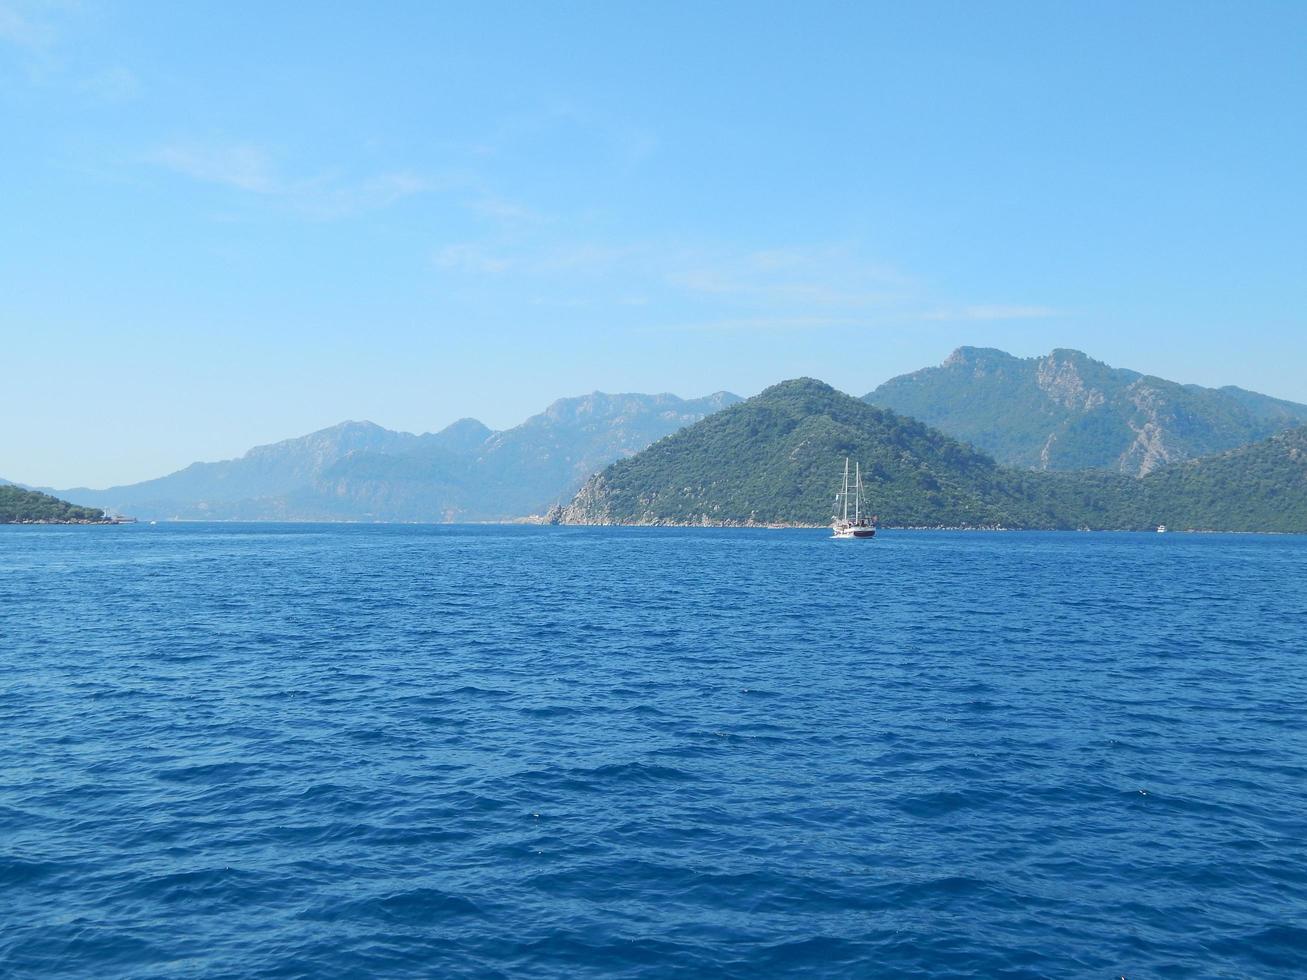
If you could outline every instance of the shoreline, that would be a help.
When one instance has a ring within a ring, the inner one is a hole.
[[[789,522],[642,522],[555,522],[535,517],[479,521],[382,521],[314,519],[240,520],[192,518],[73,520],[28,520],[0,521],[0,526],[84,526],[209,524],[226,525],[292,525],[438,527],[562,527],[569,528],[598,527],[631,528],[777,530],[810,530],[829,529],[829,524]],[[1057,528],[951,525],[900,525],[881,524],[877,530],[899,532],[1029,532],[1071,534],[1093,533],[1128,534],[1157,534],[1154,528]],[[1307,536],[1307,530],[1236,530],[1205,528],[1185,528],[1166,532],[1178,535],[1200,535],[1209,534]]]
[[[36,519],[6,520],[0,521],[0,525],[20,525],[25,526],[48,525],[75,526],[94,526],[135,524],[139,521],[134,518],[105,518],[101,519]]]

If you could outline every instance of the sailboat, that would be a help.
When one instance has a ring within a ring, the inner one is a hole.
[[[833,538],[873,538],[876,532],[876,519],[864,517],[864,492],[860,472],[860,463],[855,464],[852,485],[850,481],[850,461],[846,456],[842,490],[836,495],[835,504],[836,513],[832,524]],[[850,496],[853,503],[853,513],[850,519]]]

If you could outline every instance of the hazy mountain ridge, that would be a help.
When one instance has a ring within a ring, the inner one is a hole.
[[[725,392],[687,401],[671,395],[595,394],[557,400],[542,412],[510,430],[494,433],[462,461],[423,449],[398,458],[363,452],[341,460],[319,480],[315,489],[319,505],[365,513],[373,519],[439,521],[504,519],[540,512],[571,497],[585,479],[614,460],[634,454],[652,442],[740,399]]]
[[[307,435],[253,448],[239,459],[193,464],[169,476],[105,490],[76,489],[58,492],[76,502],[148,518],[260,520],[389,520],[432,521],[498,519],[519,516],[568,498],[586,477],[620,456],[632,454],[658,438],[739,399],[725,391],[691,401],[668,395],[594,394],[559,400],[515,428],[496,433],[475,419],[461,419],[438,432],[419,435],[389,430],[370,422],[345,422]]]
[[[1229,386],[1217,389],[1182,384],[1107,365],[1075,350],[1057,349],[1042,357],[1021,359],[995,349],[961,347],[938,367],[927,368],[889,380],[864,397],[867,401],[919,419],[990,454],[1003,464],[1041,470],[1105,469],[1142,476],[1166,464],[1222,451],[1263,439],[1287,427],[1307,422],[1307,406]]]
[[[486,441],[494,435],[494,431],[474,418],[463,418],[453,423],[436,433],[419,437],[421,446],[415,449],[434,447],[454,454],[463,455],[475,453]]]
[[[311,481],[332,464],[352,452],[375,450],[395,452],[417,446],[423,437],[386,429],[371,422],[346,421],[310,434],[252,448],[240,458],[215,462],[197,462],[166,476],[129,485],[93,490],[79,487],[56,492],[79,503],[147,516],[174,516],[162,512],[174,508],[203,511],[229,504],[286,493]]]

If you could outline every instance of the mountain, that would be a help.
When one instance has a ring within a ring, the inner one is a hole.
[[[485,516],[505,516],[544,512],[550,505],[567,501],[587,478],[614,460],[635,454],[660,439],[742,400],[729,392],[718,392],[698,399],[684,400],[672,395],[596,394],[560,400],[517,427],[495,435],[487,445],[480,465],[488,485],[496,490],[498,501],[493,511],[481,510]]]
[[[476,419],[464,418],[453,423],[436,433],[418,437],[423,448],[434,448],[457,455],[469,455],[475,453],[495,432]]]
[[[1246,531],[1273,531],[1307,533],[1307,425],[1282,432],[1266,440],[1209,457],[1168,466],[1149,475],[1142,482],[1144,506],[1151,520],[1175,529]]]
[[[79,503],[143,517],[203,517],[212,512],[223,513],[233,504],[287,493],[311,482],[333,464],[350,453],[364,451],[401,451],[419,444],[421,437],[389,430],[369,422],[348,421],[304,436],[253,448],[240,458],[218,462],[198,462],[172,474],[135,484],[100,490],[77,488],[55,492]]]
[[[489,520],[521,516],[569,498],[584,479],[613,460],[638,451],[656,439],[740,399],[724,392],[688,402],[671,395],[596,394],[560,400],[514,429],[496,433],[474,419],[463,419],[438,432],[419,435],[391,431],[369,422],[346,422],[305,436],[255,448],[238,459],[192,465],[171,475],[137,484],[100,490],[81,488],[60,492],[74,501],[146,518],[269,520],[373,520],[418,521]]]
[[[785,382],[659,441],[634,456],[614,463],[586,483],[570,504],[551,515],[562,524],[674,524],[827,523],[845,455],[860,461],[872,509],[889,526],[1000,526],[1012,528],[1082,528],[1142,530],[1164,523],[1176,529],[1307,533],[1307,425],[1231,451],[1160,467],[1143,478],[1102,471],[1042,472],[1000,466],[992,458],[917,421],[867,404],[810,378]]]
[[[561,399],[515,428],[492,434],[466,459],[458,460],[437,447],[426,447],[403,455],[366,453],[349,456],[324,473],[314,490],[320,516],[344,513],[368,514],[371,519],[431,521],[496,520],[543,512],[549,506],[569,499],[586,478],[616,459],[636,453],[650,443],[740,399],[726,392],[686,401],[671,395],[607,394],[597,392],[583,397]],[[305,497],[296,506],[304,512],[313,512],[314,503]]]
[[[921,423],[846,395],[819,381],[805,378],[784,382],[658,442],[633,457],[615,463],[586,483],[571,503],[555,515],[562,523],[792,523],[819,524],[827,522],[844,457],[860,461],[874,512],[891,525],[1069,527],[1105,519],[1123,490],[1124,478],[1103,474],[1069,479],[1002,468],[989,457]],[[1081,501],[1086,486],[1097,488],[1092,501]]]
[[[941,365],[894,378],[865,396],[865,401],[916,418],[990,454],[1006,465],[1043,470],[1107,469],[1141,477],[1166,464],[1223,451],[1266,438],[1283,429],[1307,422],[1307,406],[1232,387],[1212,389],[1182,384],[1111,367],[1075,350],[1058,349],[1045,356],[1021,359],[998,350],[962,346]]]
[[[11,523],[100,523],[106,519],[102,510],[80,507],[41,492],[23,489],[6,481],[0,481],[0,524]]]

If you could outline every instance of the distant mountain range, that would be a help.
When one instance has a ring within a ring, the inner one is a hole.
[[[1042,470],[1107,469],[1141,477],[1166,464],[1232,449],[1307,421],[1307,406],[1232,387],[1213,389],[1173,382],[1104,364],[1076,350],[1059,349],[1041,357],[1021,359],[998,350],[962,346],[941,365],[891,379],[864,397],[870,403],[918,419],[978,448],[1005,465]]]
[[[1110,367],[1072,349],[1024,360],[997,350],[962,347],[940,365],[892,379],[858,400],[810,378],[784,382],[743,403],[726,391],[691,401],[665,395],[598,393],[560,400],[514,428],[496,432],[472,418],[423,435],[388,430],[369,422],[346,422],[305,436],[252,449],[239,459],[196,463],[166,477],[106,490],[42,488],[77,505],[148,519],[327,520],[446,522],[512,520],[552,509],[554,519],[602,523],[823,523],[836,469],[845,454],[862,461],[879,515],[892,524],[1034,527],[1144,527],[1156,524],[1236,530],[1307,530],[1304,447],[1307,406],[1232,387],[1211,390]]]
[[[873,509],[886,524],[901,526],[1146,529],[1164,523],[1180,529],[1307,531],[1307,426],[1223,454],[1160,468],[1143,479],[1102,471],[1055,473],[1010,468],[922,423],[870,405],[810,378],[785,382],[660,441],[632,457],[613,463],[583,486],[571,503],[551,516],[564,524],[675,524],[826,523],[845,455],[860,461]]]
[[[162,478],[101,490],[78,488],[53,492],[75,503],[148,519],[324,520],[407,521],[501,520],[531,514],[570,497],[586,477],[616,459],[636,452],[655,440],[740,400],[726,391],[691,401],[668,395],[595,393],[561,400],[514,428],[496,433],[474,419],[463,419],[438,432],[419,435],[388,430],[369,422],[346,422],[305,436],[254,448],[238,459],[194,464]]]

